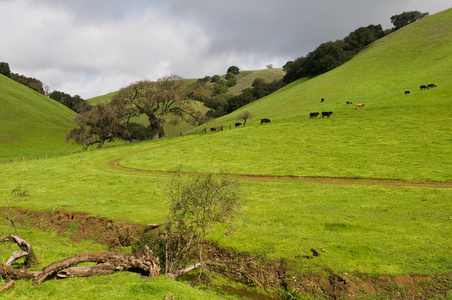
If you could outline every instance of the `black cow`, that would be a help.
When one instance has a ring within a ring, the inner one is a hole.
[[[322,112],[322,117],[323,119],[326,115],[326,117],[330,117],[331,114],[333,114],[332,110],[331,112]]]
[[[265,119],[261,119],[261,124],[266,123],[268,123],[272,120],[268,119],[264,118]]]
[[[428,88],[438,87],[435,85],[435,84],[428,84]]]
[[[323,99],[322,97],[320,102],[324,102],[324,97]]]
[[[410,91],[405,91],[405,95],[408,94],[410,94]]]
[[[212,127],[214,128],[210,128],[210,131],[216,131],[216,128]]]
[[[421,85],[420,88],[421,90],[426,89],[427,89],[429,88],[425,85]]]
[[[236,124],[235,122],[235,127],[241,126],[243,124],[238,122]]]
[[[320,114],[317,112],[313,112],[315,113],[310,113],[310,118],[316,117]]]

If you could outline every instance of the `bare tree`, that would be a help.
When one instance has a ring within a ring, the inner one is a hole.
[[[253,117],[252,113],[248,111],[244,111],[244,112],[237,116],[237,120],[243,120],[243,124],[244,126],[246,125],[246,121],[251,118]]]
[[[203,174],[197,175],[191,178],[183,179],[179,172],[171,181],[167,189],[170,211],[164,226],[165,232],[165,275],[174,278],[181,274],[180,268],[187,263],[189,254],[195,249],[197,254],[197,263],[183,270],[184,272],[188,269],[198,267],[204,265],[202,254],[202,241],[217,223],[226,221],[229,218],[237,211],[240,205],[239,200],[239,185],[237,181],[221,174],[217,179],[213,174]]]

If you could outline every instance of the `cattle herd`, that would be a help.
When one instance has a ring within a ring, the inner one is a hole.
[[[419,90],[423,90],[431,88],[437,87],[434,83],[426,85],[421,85]],[[322,118],[327,117],[329,118],[333,113],[334,112],[331,111],[327,112],[321,112],[321,113]],[[319,112],[311,112],[309,116],[311,118],[317,118],[320,114]],[[223,126],[219,126],[221,127],[213,127],[209,130],[214,131],[223,131]],[[363,103],[358,103],[360,104],[355,104],[355,109],[361,108],[365,106],[365,104]],[[271,120],[266,118],[262,118],[264,119],[261,119],[261,124],[269,123]],[[242,123],[235,123],[235,127],[241,126],[243,124]],[[349,100],[346,101],[347,106],[349,104],[353,104],[353,102]],[[321,98],[320,102],[324,103],[325,99],[323,98]],[[410,94],[410,91],[405,91],[405,94]]]
[[[431,88],[433,88],[437,87],[435,84],[431,83],[432,84],[424,85],[420,85],[420,90],[425,90]],[[405,91],[405,94],[410,94],[410,91]]]

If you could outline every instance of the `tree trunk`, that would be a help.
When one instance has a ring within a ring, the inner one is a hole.
[[[105,140],[100,140],[100,142],[98,144],[97,149],[103,148],[103,146],[105,142]]]
[[[84,262],[95,262],[101,264],[107,263],[111,266],[105,267],[104,271],[111,267],[114,270],[126,270],[139,272],[150,277],[157,277],[160,273],[160,269],[159,260],[146,245],[143,252],[133,254],[117,253],[106,252],[102,253],[82,253],[53,263],[43,269],[33,282],[33,285],[40,285],[47,277],[56,275],[59,271],[63,271],[59,274],[63,277],[71,273],[76,272],[73,267],[69,270],[63,270]],[[89,269],[81,271],[83,272],[85,277],[95,275],[94,273],[90,275]],[[96,268],[90,268],[94,271],[98,272],[101,267]]]
[[[157,118],[156,116],[151,116],[150,118],[149,116],[149,121],[152,132],[152,139],[159,139],[160,135],[160,122]]]
[[[13,253],[6,263],[7,266],[10,266],[13,262],[22,257],[25,257],[25,261],[24,266],[29,267],[36,263],[36,257],[34,253],[31,245],[25,240],[18,236],[14,235],[9,235],[5,240],[7,241],[16,243],[23,252],[17,251]]]

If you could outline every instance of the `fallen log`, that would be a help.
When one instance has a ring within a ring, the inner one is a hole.
[[[147,246],[145,246],[143,251],[135,254],[117,253],[106,252],[100,253],[82,253],[53,263],[43,268],[42,272],[36,277],[32,284],[37,285],[41,284],[46,279],[51,276],[57,275],[57,273],[63,270],[77,265],[84,262],[94,262],[100,264],[108,263],[115,271],[118,270],[122,271],[127,270],[139,271],[142,274],[151,277],[157,277],[160,273],[160,267],[159,260]],[[95,275],[96,274],[89,275],[90,268],[82,271],[82,273],[87,274],[83,277]],[[92,271],[100,271],[95,268],[91,268]],[[61,276],[65,276],[66,271],[61,273]],[[73,269],[69,272],[78,272]]]

